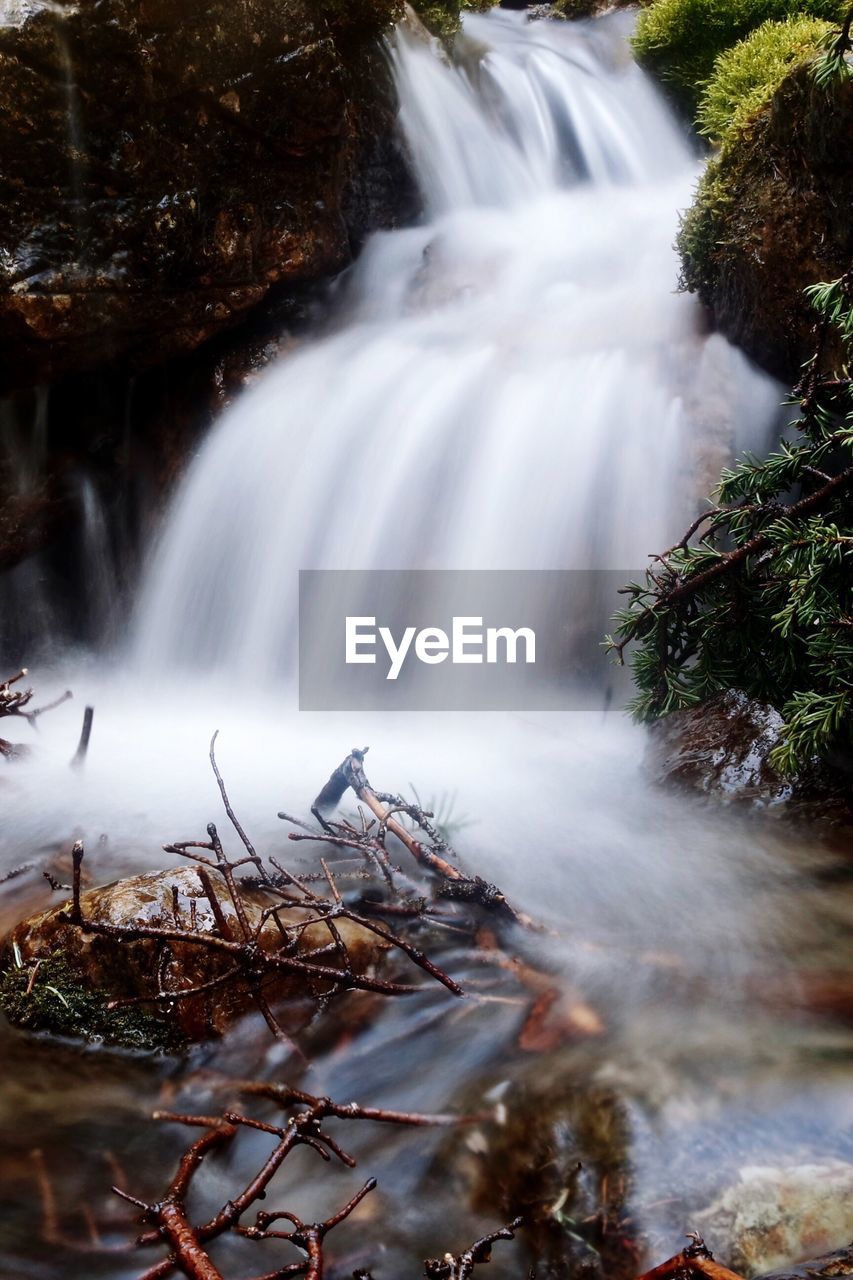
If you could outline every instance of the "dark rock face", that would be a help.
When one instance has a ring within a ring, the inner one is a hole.
[[[770,754],[781,741],[783,721],[777,710],[754,701],[740,690],[729,690],[696,707],[672,713],[652,725],[648,764],[657,781],[678,786],[719,800],[774,811],[783,816],[810,821],[849,825],[853,820],[843,774],[831,775],[828,768],[808,777],[786,778],[771,765]]]
[[[711,309],[720,330],[773,372],[792,381],[815,348],[814,318],[803,292],[809,285],[841,276],[853,259],[853,168],[849,161],[853,129],[853,83],[847,82],[828,93],[814,85],[810,65],[801,66],[784,81],[769,105],[710,165],[679,238],[686,286],[696,291]]]
[[[374,0],[363,26],[312,0],[218,0],[197,7],[168,0],[87,0],[59,4],[44,0],[5,0],[0,17],[0,199],[7,217],[0,238],[0,384],[22,385],[122,359],[146,365],[194,347],[260,301],[274,287],[298,286],[333,273],[350,259],[353,243],[371,226],[392,221],[404,167],[392,141],[394,106],[387,72],[372,43],[383,24],[397,16],[395,0]]]

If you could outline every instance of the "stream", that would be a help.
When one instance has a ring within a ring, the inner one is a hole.
[[[337,286],[332,319],[267,371],[217,422],[187,469],[156,536],[120,645],[106,653],[63,651],[30,675],[43,702],[71,687],[75,697],[42,721],[32,758],[1,774],[0,872],[83,839],[97,881],[172,864],[163,843],[200,837],[221,806],[206,754],[213,729],[232,803],[258,847],[294,862],[278,809],[301,813],[352,745],[370,743],[369,775],[384,791],[417,792],[448,824],[466,869],[496,883],[556,935],[523,943],[601,1016],[601,1030],[531,1052],[518,1043],[524,1015],[514,1003],[448,1002],[443,992],[349,1010],[346,1034],[311,1033],[316,1054],[301,1084],[315,1092],[403,1110],[493,1112],[488,1123],[453,1132],[366,1129],[349,1139],[360,1168],[329,1177],[311,1152],[300,1153],[275,1185],[298,1213],[324,1215],[373,1174],[380,1184],[364,1213],[335,1235],[335,1254],[389,1278],[421,1275],[421,1259],[464,1244],[504,1222],[507,1187],[567,1187],[580,1159],[590,1204],[606,1181],[621,1180],[621,1234],[600,1256],[562,1224],[588,1274],[628,1275],[675,1253],[698,1222],[725,1262],[727,1242],[702,1215],[748,1168],[853,1170],[853,1027],[813,990],[844,987],[853,972],[853,885],[837,849],[764,815],[738,812],[654,787],[644,762],[647,735],[610,702],[603,656],[600,711],[328,714],[298,710],[295,676],[297,581],[299,569],[603,569],[637,573],[651,552],[673,543],[733,452],[764,449],[780,425],[780,388],[707,327],[697,303],[678,291],[674,231],[703,163],[662,99],[629,57],[630,14],[577,23],[528,22],[520,12],[467,16],[453,66],[405,26],[389,47],[400,98],[400,123],[423,191],[425,214],[419,225],[374,236]],[[154,1107],[187,1107],[192,1074],[281,1079],[281,1051],[254,1016],[185,1063],[39,1040],[1,1026],[0,1151],[6,1206],[0,1230],[1,1280],[130,1280],[149,1259],[87,1247],[84,1206],[108,1226],[108,1246],[132,1236],[132,1212],[109,1195],[116,1158],[139,1192],[154,1195],[181,1148],[182,1132],[149,1120]],[[200,1200],[219,1203],[256,1161],[266,1136],[254,1133],[199,1180]],[[0,886],[0,927],[51,901],[49,888],[22,877]],[[44,1239],[36,1150],[51,1171],[63,1243]],[[824,1234],[800,1235],[807,1257],[853,1236],[853,1212],[842,1206]],[[527,1275],[525,1245],[499,1245],[487,1273],[498,1280]],[[97,708],[85,770],[69,771],[84,704]],[[115,612],[105,575],[94,572],[92,608]],[[460,981],[475,977],[467,955],[442,959]],[[81,490],[94,539],[104,539],[92,493]]]

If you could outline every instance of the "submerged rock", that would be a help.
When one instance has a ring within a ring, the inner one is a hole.
[[[631,1191],[630,1124],[626,1106],[618,1094],[606,1086],[577,1087],[561,1079],[544,1081],[540,1068],[527,1083],[519,1082],[501,1094],[494,1121],[468,1130],[455,1152],[442,1152],[436,1172],[445,1187],[450,1173],[474,1188],[473,1204],[484,1215],[524,1216],[527,1238],[540,1280],[625,1280],[637,1274],[635,1244],[628,1206]]]
[[[828,769],[792,779],[783,775],[770,764],[770,753],[781,742],[783,719],[773,707],[759,703],[740,690],[728,690],[698,706],[673,713],[656,722],[650,730],[648,764],[657,781],[672,784],[730,803],[743,804],[806,820],[819,820],[831,824],[853,822],[853,817],[842,778],[834,778]]]
[[[106,1004],[153,994],[160,974],[169,990],[194,988],[223,976],[234,964],[234,956],[185,941],[135,940],[88,932],[65,919],[69,902],[20,922],[5,942],[0,960],[4,973],[35,973],[30,994],[39,989],[40,972],[35,963],[61,961],[63,981]],[[151,872],[82,893],[80,902],[84,919],[101,925],[126,926],[139,925],[196,932],[203,936],[221,935],[195,868]],[[253,1008],[252,988],[241,979],[171,1003],[143,1003],[143,1011],[167,1020],[171,1030],[186,1041],[199,1041],[222,1033],[235,1018]],[[84,1009],[65,996],[50,1005],[52,1025],[41,1027],[26,1018],[28,1006],[17,985],[6,982],[0,995],[7,1017],[21,1025],[78,1035]],[[336,923],[354,971],[362,975],[379,961],[387,947],[374,935],[345,919]],[[269,951],[281,947],[281,931],[272,919],[263,920],[263,911],[277,900],[261,890],[245,888],[241,895],[250,930],[258,930],[258,946]],[[297,972],[264,978],[262,989],[268,1001],[315,1000],[317,981]],[[324,923],[314,923],[293,933],[294,956],[328,945],[331,937]],[[210,872],[228,929],[239,938],[238,922],[221,875]],[[284,907],[277,913],[284,926],[312,918],[308,910]],[[105,1039],[111,1036],[110,1018],[95,1032]],[[326,955],[321,962],[339,968],[338,958]],[[68,1011],[67,1026],[63,1026],[62,1001]]]
[[[827,1250],[844,1246],[853,1236],[853,1165],[843,1161],[830,1160],[787,1167],[743,1167],[738,1183],[725,1191],[712,1207],[695,1216],[693,1223],[714,1253],[740,1274],[750,1277],[770,1268],[778,1268]],[[846,1271],[815,1271],[809,1263],[807,1275],[840,1275]]]
[[[0,382],[20,385],[49,379],[67,370],[104,365],[123,357],[144,365],[193,348],[261,300],[271,288],[318,280],[343,266],[369,221],[386,221],[402,186],[402,163],[393,139],[394,105],[389,73],[373,42],[380,31],[400,15],[400,0],[365,0],[358,6],[295,0],[269,5],[256,0],[218,0],[196,8],[149,0],[82,0],[74,4],[8,1],[0,5],[0,145],[3,156],[0,192],[6,216],[0,239]]]

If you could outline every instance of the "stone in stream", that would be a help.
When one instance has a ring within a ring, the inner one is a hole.
[[[234,963],[232,955],[182,941],[168,942],[168,959],[163,959],[163,942],[151,939],[129,940],[88,932],[62,918],[69,902],[22,921],[3,943],[0,1005],[11,1021],[27,1027],[75,1035],[89,1035],[146,1048],[146,1043],[172,1047],[177,1039],[192,1043],[222,1034],[232,1021],[255,1006],[247,983],[233,982],[173,1003],[166,1016],[158,1015],[158,1004],[133,1005],[114,1011],[107,1010],[108,1001],[151,995],[156,988],[158,967],[164,963],[165,986],[174,990],[199,986],[224,974]],[[185,866],[172,870],[150,872],[86,891],[81,896],[83,918],[100,924],[190,929],[194,904],[196,930],[203,936],[217,933],[214,917],[195,868]],[[336,922],[353,970],[363,975],[380,961],[388,946],[367,930],[345,919]],[[263,990],[269,1001],[314,999],[310,981],[301,973],[285,973],[264,981]],[[294,956],[330,943],[328,927],[320,921],[292,934]],[[251,930],[260,925],[263,911],[277,899],[258,889],[244,888],[241,896]],[[219,872],[210,871],[228,928],[239,937],[236,915]],[[281,932],[269,918],[258,933],[259,946],[268,951],[281,946]],[[302,908],[282,907],[277,914],[285,926],[309,918],[312,913]],[[340,968],[337,956],[324,955],[316,962]],[[84,1026],[87,1017],[99,1025]]]
[[[847,1277],[853,1277],[853,1244],[848,1247],[798,1264],[786,1266],[778,1271],[763,1274],[758,1280],[830,1280],[836,1278],[843,1280]]]
[[[738,1182],[725,1190],[713,1205],[692,1219],[691,1226],[698,1230],[718,1259],[748,1278],[770,1269],[785,1268],[794,1261],[846,1245],[853,1237],[853,1164],[833,1158],[785,1167],[745,1167],[740,1170]],[[808,1276],[850,1274],[850,1256],[845,1254],[841,1261],[846,1270],[812,1270],[816,1264],[808,1264]]]
[[[843,777],[833,775],[828,768],[794,778],[785,777],[773,767],[769,755],[781,741],[783,721],[777,710],[751,699],[741,690],[728,690],[695,707],[671,713],[651,726],[647,764],[657,780],[730,803],[743,804],[806,821],[819,821],[828,825],[851,824],[853,817]]]

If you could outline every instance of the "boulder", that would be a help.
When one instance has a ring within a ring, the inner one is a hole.
[[[394,103],[389,74],[375,47],[375,36],[400,13],[399,0],[366,0],[356,7],[312,0],[218,0],[196,7],[155,0],[0,0],[0,195],[6,215],[0,241],[0,384],[23,385],[52,379],[68,370],[106,365],[122,359],[141,366],[193,348],[258,303],[273,288],[286,289],[317,280],[342,267],[371,222],[392,219],[403,166],[393,138]]]
[[[691,1224],[699,1231],[714,1254],[737,1272],[749,1278],[771,1268],[779,1268],[824,1251],[846,1245],[853,1236],[853,1164],[829,1158],[820,1162],[781,1167],[750,1167],[741,1169],[738,1182],[726,1190],[712,1206],[695,1216]],[[845,1270],[814,1271],[810,1262],[807,1275],[850,1274],[849,1256]]]
[[[853,199],[853,168],[849,161],[853,127],[853,79],[826,90],[815,86],[811,64],[802,64],[783,80],[768,104],[711,160],[678,237],[685,285],[707,303],[720,330],[771,371],[792,382],[815,347],[815,318],[803,293],[809,285],[836,278],[848,270],[853,256],[853,222],[848,215]],[[825,350],[826,365],[831,368],[838,351]]]
[[[650,729],[647,764],[657,782],[675,785],[726,803],[743,805],[806,821],[849,825],[853,820],[844,777],[826,765],[793,778],[782,775],[770,762],[770,754],[781,741],[783,719],[776,709],[755,701],[741,690],[728,690],[697,706],[672,713],[656,722]]]
[[[62,963],[66,981],[105,1002],[152,995],[160,972],[168,989],[194,988],[222,976],[234,965],[231,954],[176,940],[165,945],[155,938],[134,940],[85,931],[67,920],[68,902],[23,921],[12,932],[3,946],[0,967],[8,974],[14,969],[32,974],[35,961]],[[102,925],[192,929],[203,937],[218,934],[212,909],[195,868],[186,865],[173,870],[150,872],[86,891],[80,896],[83,919]],[[168,1010],[151,1002],[142,1007],[155,1014],[168,1012],[168,1023],[185,1041],[198,1041],[222,1034],[234,1019],[254,1006],[249,985],[239,980],[172,1003]],[[362,974],[380,961],[387,947],[375,935],[345,919],[336,923],[354,971]],[[264,979],[263,990],[268,1001],[315,999],[316,981],[297,972]],[[294,956],[329,944],[331,938],[325,923],[315,923],[294,932]],[[260,889],[244,888],[241,895],[251,930],[261,925],[263,910],[277,900]],[[239,938],[236,916],[221,875],[210,872],[229,930]],[[258,946],[267,951],[281,947],[281,932],[269,918],[258,933]],[[27,1026],[26,1007],[14,985],[5,1004],[8,1017]],[[286,907],[277,912],[284,926],[311,918],[309,910]],[[337,966],[336,958],[326,955],[320,963]],[[110,1037],[110,1019],[99,1034]],[[31,993],[40,990],[37,970]],[[69,1024],[68,1031],[75,1034],[81,1028]],[[66,1006],[76,1003],[66,994]]]
[[[846,1248],[799,1264],[786,1266],[778,1271],[767,1273],[761,1276],[759,1280],[820,1280],[834,1278],[842,1279],[853,1276],[853,1244]]]

